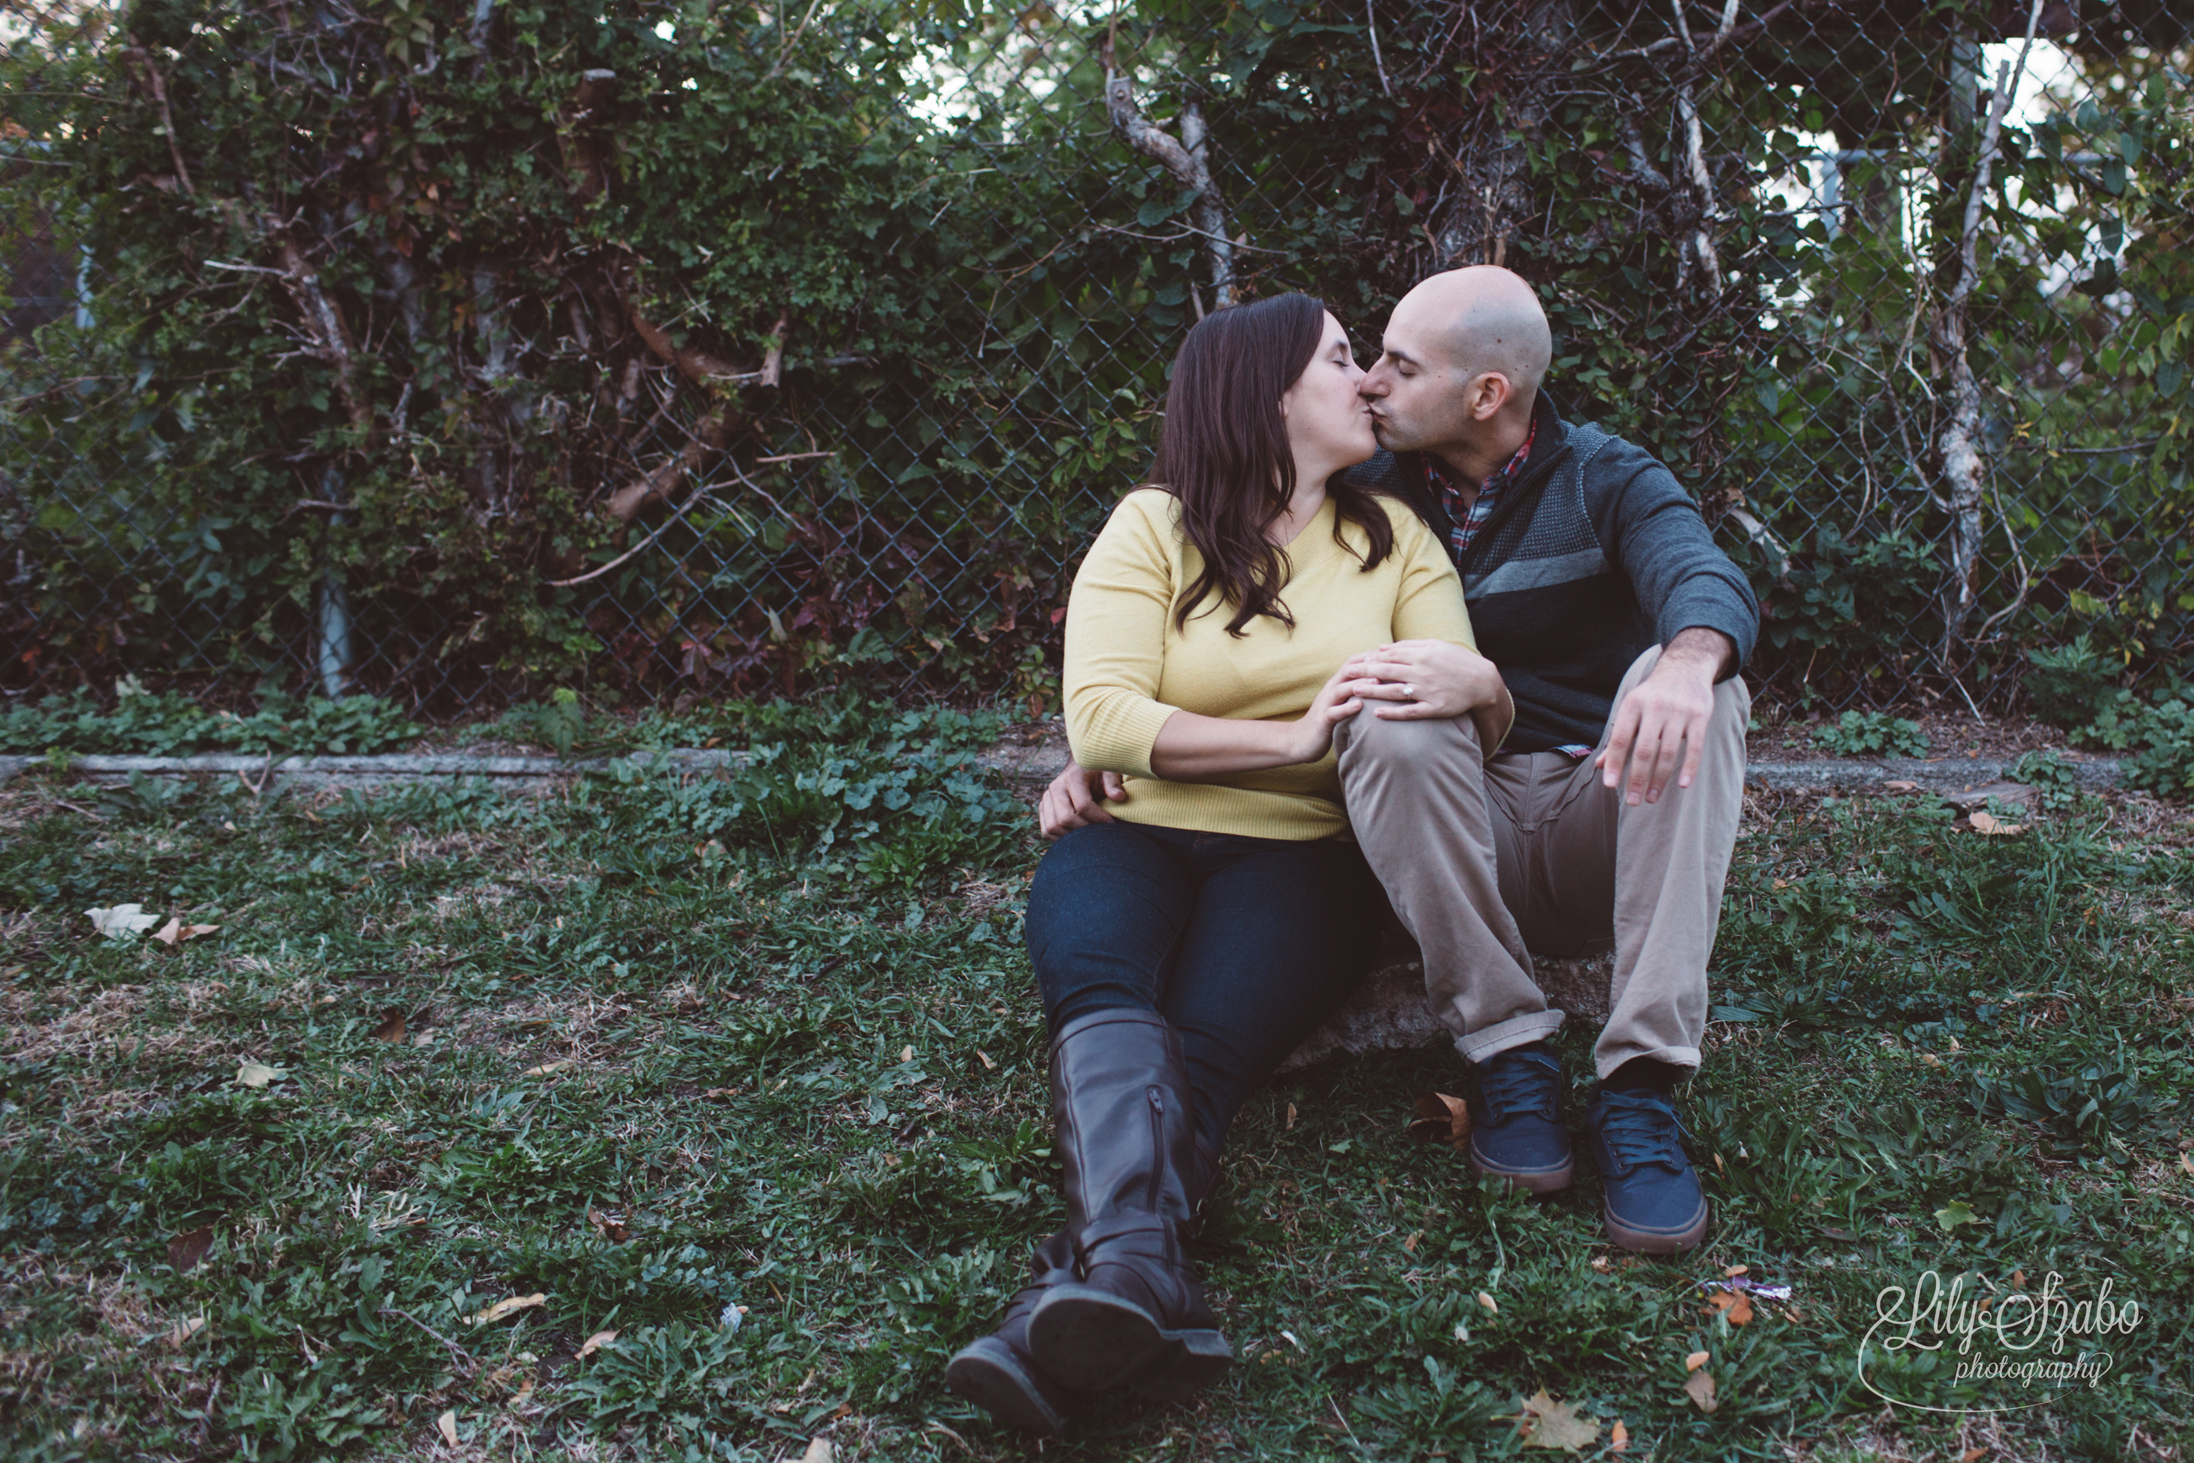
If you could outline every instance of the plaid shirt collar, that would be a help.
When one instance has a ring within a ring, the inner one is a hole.
[[[1505,465],[1487,477],[1479,487],[1475,499],[1466,506],[1461,487],[1448,478],[1435,458],[1428,454],[1424,460],[1428,485],[1447,509],[1452,525],[1450,537],[1453,553],[1459,563],[1484,523],[1489,519],[1501,491],[1520,474],[1530,456],[1536,438],[1537,416],[1535,412],[1526,441]]]

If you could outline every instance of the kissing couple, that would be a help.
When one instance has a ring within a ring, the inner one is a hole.
[[[1346,997],[1377,949],[1389,907],[1418,943],[1429,1000],[1473,1077],[1468,1167],[1545,1195],[1573,1181],[1563,1068],[1548,1043],[1565,1021],[1536,984],[1532,957],[1614,952],[1609,1019],[1597,1042],[1582,1135],[1601,1180],[1607,1237],[1625,1249],[1669,1255],[1700,1243],[1710,1209],[1683,1141],[1673,1090],[1700,1066],[1708,964],[1741,809],[1749,694],[1737,675],[1757,636],[1758,603],[1672,474],[1641,447],[1559,415],[1542,386],[1552,359],[1550,326],[1531,286],[1507,269],[1480,265],[1430,276],[1396,305],[1369,372],[1319,300],[1293,293],[1215,312],[1191,329],[1176,357],[1152,480],[1120,500],[1076,576],[1065,625],[1064,702],[1073,760],[1041,800],[1046,850],[1030,891],[1024,929],[1050,1032],[1051,1088],[1068,1226],[1042,1243],[1000,1326],[953,1357],[947,1381],[1006,1424],[1055,1436],[1081,1401],[1115,1387],[1181,1400],[1220,1375],[1233,1357],[1183,1248],[1239,1106]]]

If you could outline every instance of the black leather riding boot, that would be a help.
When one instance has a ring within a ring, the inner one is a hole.
[[[1078,1279],[1071,1236],[1063,1230],[1039,1244],[1032,1255],[1030,1283],[1013,1296],[996,1331],[965,1346],[948,1364],[946,1379],[952,1389],[983,1407],[1001,1423],[1029,1432],[1060,1437],[1071,1414],[1087,1397],[1051,1379],[1029,1352],[1027,1333],[1030,1316],[1051,1285]],[[1217,1179],[1217,1159],[1198,1142],[1191,1197],[1198,1209]]]
[[[1132,1382],[1144,1394],[1166,1399],[1183,1398],[1219,1376],[1232,1356],[1181,1249],[1208,1164],[1198,1162],[1190,1091],[1175,1032],[1154,1012],[1124,1008],[1096,1012],[1069,1023],[1052,1042],[1052,1088],[1072,1240],[1080,1279],[1053,1283],[1038,1302],[1028,1324],[1029,1351],[1052,1380],[1089,1393]]]
[[[1067,1416],[1080,1399],[1069,1389],[1050,1379],[1030,1356],[1027,1339],[1028,1321],[1036,1306],[1052,1285],[1075,1278],[1073,1245],[1069,1234],[1063,1231],[1038,1244],[1032,1257],[1030,1282],[1011,1299],[997,1331],[972,1343],[953,1356],[945,1373],[948,1386],[983,1407],[1000,1422],[1025,1431],[1053,1436],[1062,1435]]]

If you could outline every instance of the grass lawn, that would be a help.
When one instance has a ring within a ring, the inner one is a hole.
[[[696,782],[630,768],[537,801],[469,786],[258,798],[237,784],[98,790],[32,776],[0,793],[0,1449],[15,1459],[256,1457],[797,1458],[824,1436],[840,1459],[1015,1459],[1036,1453],[941,1388],[944,1359],[991,1321],[1059,1211],[1046,1114],[1043,1030],[1017,928],[1035,843],[1022,807],[965,763],[979,720],[780,713],[752,770]],[[1643,1458],[2184,1458],[2194,1437],[2194,1160],[2184,1150],[2194,981],[2194,861],[2172,804],[2068,801],[2009,836],[1981,836],[1930,799],[1759,799],[1749,806],[1721,933],[1708,1061],[1685,1105],[1717,1213],[1706,1246],[1678,1262],[1636,1260],[1600,1242],[1595,1179],[1539,1204],[1475,1183],[1450,1147],[1409,1136],[1418,1092],[1459,1089],[1459,1060],[1443,1051],[1327,1063],[1275,1083],[1239,1119],[1199,1260],[1240,1362],[1227,1382],[1186,1408],[1101,1398],[1055,1458],[1471,1459],[1574,1438],[1582,1456]],[[1854,1371],[1880,1292],[1932,1270],[2004,1305],[2045,1285],[2139,1304],[2099,1386],[1957,1384],[1954,1354],[1874,1353],[1876,1386],[1935,1406],[2041,1404],[1986,1414],[1890,1407]],[[175,943],[102,937],[84,911],[131,902],[217,931]],[[1739,1266],[1792,1296],[1708,1305],[1699,1287]],[[1590,1032],[1563,1037],[1581,1112]],[[1520,1431],[1521,1401],[1544,1391],[1558,1415]]]

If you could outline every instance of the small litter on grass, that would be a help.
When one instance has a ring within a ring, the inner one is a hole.
[[[1695,1351],[1686,1355],[1685,1362],[1686,1373],[1695,1372],[1706,1365],[1710,1358],[1709,1352],[1704,1351]]]
[[[448,1446],[455,1447],[459,1440],[457,1424],[457,1415],[454,1409],[445,1411],[436,1418],[437,1429]]]
[[[84,911],[99,933],[109,940],[125,941],[133,939],[160,923],[158,916],[144,913],[140,903],[127,903],[109,907],[95,907]]]
[[[586,1216],[591,1227],[605,1238],[615,1243],[623,1243],[629,1236],[629,1229],[624,1215],[618,1212],[590,1209]]]
[[[544,1306],[546,1298],[545,1293],[535,1293],[525,1296],[508,1297],[495,1303],[471,1319],[474,1325],[493,1323],[519,1311]]]
[[[2012,836],[2023,832],[2026,825],[1999,819],[1985,810],[1977,810],[1970,815],[1969,822],[1974,832],[1989,836]]]
[[[719,1319],[721,1327],[731,1333],[736,1334],[742,1326],[744,1317],[748,1308],[727,1302],[721,1311]]]
[[[1415,1116],[1408,1126],[1410,1134],[1422,1141],[1444,1141],[1459,1151],[1467,1147],[1471,1130],[1471,1120],[1467,1103],[1464,1099],[1435,1091],[1417,1093],[1414,1102]]]
[[[166,1341],[172,1347],[180,1348],[207,1325],[207,1320],[203,1315],[179,1321],[167,1334]]]
[[[619,1333],[616,1329],[606,1329],[589,1336],[577,1352],[577,1360],[584,1360],[599,1350],[615,1341]]]
[[[1793,1287],[1788,1284],[1769,1284],[1741,1275],[1737,1275],[1723,1280],[1702,1282],[1699,1287],[1702,1292],[1710,1293],[1718,1290],[1744,1293],[1758,1300],[1783,1302],[1792,1299]]]
[[[1578,1452],[1597,1441],[1601,1429],[1597,1421],[1577,1416],[1576,1404],[1556,1401],[1543,1389],[1522,1404],[1523,1412],[1518,1429],[1524,1433],[1524,1446],[1573,1452]]]
[[[173,917],[151,937],[155,940],[172,947],[180,942],[184,942],[214,933],[220,928],[216,925],[204,924],[184,925],[179,916]]]
[[[248,1059],[241,1059],[234,1080],[235,1084],[254,1089],[264,1089],[272,1083],[288,1077],[287,1070],[270,1066]]]
[[[1702,1413],[1711,1414],[1718,1409],[1715,1384],[1711,1372],[1702,1369],[1692,1372],[1684,1387],[1686,1393]]]

